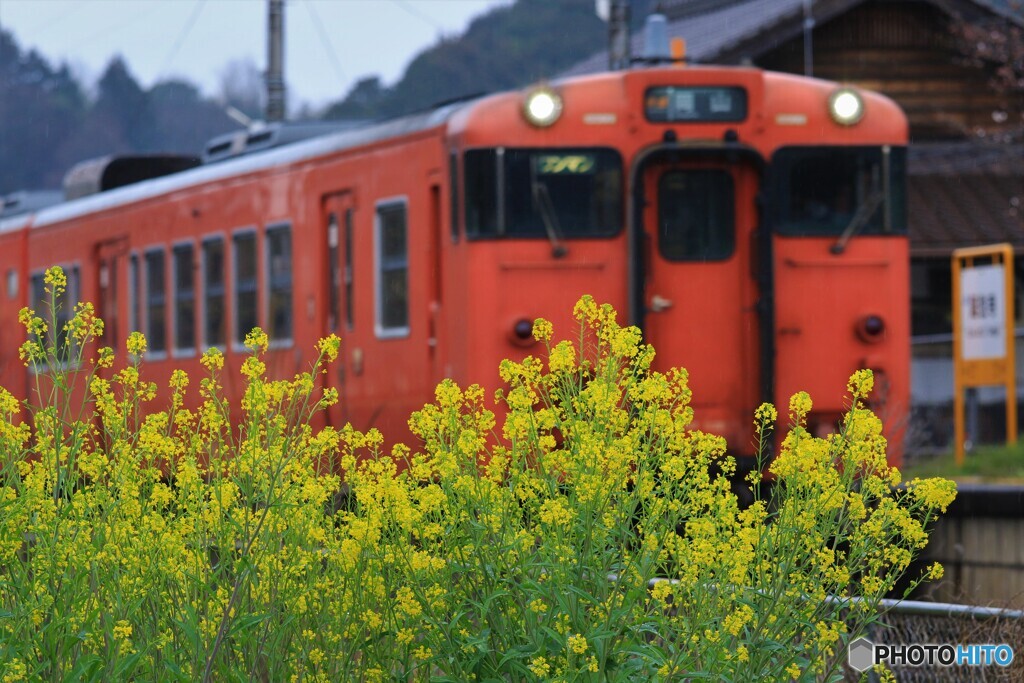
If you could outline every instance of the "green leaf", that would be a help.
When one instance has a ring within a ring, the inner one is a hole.
[[[98,680],[103,669],[103,659],[97,655],[81,657],[76,663],[75,667],[65,676],[64,681],[69,683],[73,682],[77,683],[83,681]]]
[[[122,680],[134,678],[131,674],[133,670],[142,658],[143,652],[136,652],[121,660],[114,672],[114,680]]]
[[[526,657],[534,651],[534,647],[529,645],[521,645],[511,649],[505,653],[499,661],[499,666],[503,666],[507,663],[514,663]]]
[[[228,632],[228,637],[230,638],[251,628],[267,619],[269,615],[249,615],[235,618]]]

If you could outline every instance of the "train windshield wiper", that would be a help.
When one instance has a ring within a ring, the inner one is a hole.
[[[883,194],[881,190],[875,189],[858,208],[851,220],[830,250],[834,254],[840,254],[844,251],[849,240],[860,230],[864,227],[881,204],[883,200]]]
[[[532,180],[532,196],[534,205],[540,214],[545,228],[546,233],[552,246],[552,257],[561,258],[567,255],[569,249],[561,242],[557,216],[554,210],[547,185],[540,181]]]

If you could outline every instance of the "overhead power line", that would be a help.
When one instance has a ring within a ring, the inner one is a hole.
[[[306,0],[305,5],[315,28],[326,51],[338,78],[342,89],[348,80],[342,67],[336,51],[315,8],[314,3],[310,0]]]
[[[166,75],[167,71],[198,18],[206,1],[204,0],[197,0],[191,13],[169,52],[165,60],[163,65],[157,73],[155,82],[159,82]]]
[[[412,6],[407,0],[391,0],[397,5],[409,14],[433,26],[439,33],[443,33],[444,27],[438,23],[432,18]]]
[[[54,14],[41,23],[34,26],[25,33],[29,39],[35,39],[38,33],[43,33],[69,18],[86,6],[86,3],[78,3],[72,9],[65,11],[61,8]]]

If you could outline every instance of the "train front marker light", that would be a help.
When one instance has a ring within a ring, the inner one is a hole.
[[[877,343],[883,339],[886,331],[886,324],[884,319],[880,316],[872,314],[862,317],[858,322],[856,328],[857,336],[863,341],[871,343]]]
[[[532,338],[533,323],[524,318],[516,322],[513,327],[513,333],[516,338],[522,341],[526,341]]]
[[[862,98],[856,90],[848,87],[843,87],[834,91],[828,98],[828,109],[833,120],[842,125],[853,125],[860,121],[864,113],[864,103]]]
[[[547,87],[540,87],[529,91],[524,102],[523,113],[528,122],[537,127],[548,127],[555,123],[561,115],[562,107],[561,97],[553,90]]]

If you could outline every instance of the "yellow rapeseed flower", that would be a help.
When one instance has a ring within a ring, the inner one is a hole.
[[[135,356],[141,356],[146,352],[147,346],[147,341],[145,337],[141,332],[133,331],[128,337],[126,345],[129,353]]]
[[[327,337],[320,339],[317,344],[317,349],[323,356],[327,358],[328,362],[334,362],[338,357],[341,341],[334,333]]]
[[[532,659],[529,666],[530,671],[536,676],[540,678],[547,677],[551,670],[551,666],[545,657],[539,656]]]
[[[56,295],[60,295],[66,290],[67,284],[67,279],[63,269],[59,266],[52,266],[45,271],[44,278],[44,283],[49,286],[46,289]]]
[[[551,322],[542,318],[537,318],[533,324],[532,333],[535,340],[543,342],[549,342],[553,334],[553,326]]]
[[[268,348],[269,344],[268,335],[262,329],[257,327],[250,331],[246,336],[244,342],[245,347],[257,353],[264,351]]]

